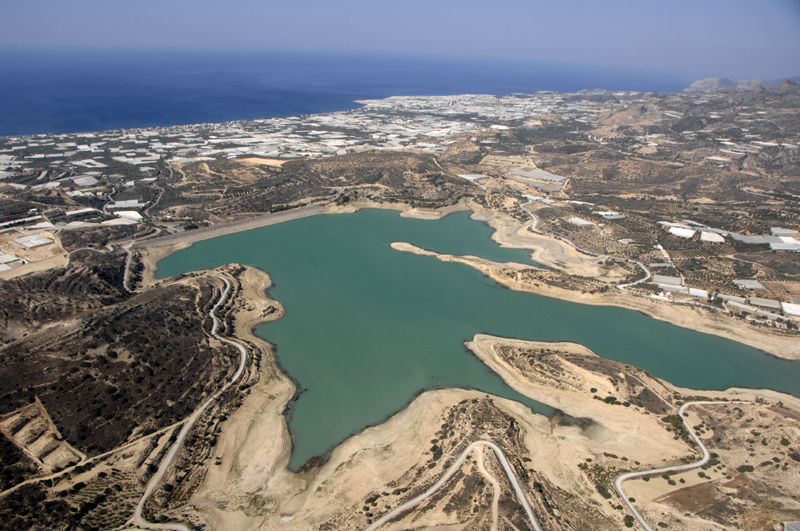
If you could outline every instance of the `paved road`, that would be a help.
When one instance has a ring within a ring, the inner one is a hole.
[[[190,430],[205,410],[237,381],[241,378],[246,366],[247,352],[244,346],[237,342],[217,335],[219,327],[219,320],[216,316],[216,312],[226,300],[230,292],[231,284],[226,278],[213,275],[208,275],[222,281],[225,286],[219,300],[209,312],[212,322],[211,335],[221,341],[237,348],[240,352],[240,363],[237,371],[229,382],[203,404],[188,418],[173,424],[141,438],[99,455],[83,460],[79,463],[54,474],[25,481],[0,493],[0,499],[24,486],[45,480],[60,477],[72,471],[78,466],[99,460],[107,456],[133,446],[142,439],[159,435],[179,425],[184,424],[173,446],[156,473],[151,479],[144,494],[138,503],[132,519],[136,526],[147,529],[167,529],[177,531],[191,531],[191,527],[181,523],[152,524],[146,521],[142,515],[144,505],[148,499],[159,485],[165,473],[174,460]]]
[[[693,428],[689,424],[683,414],[689,406],[704,404],[726,405],[731,404],[753,404],[752,402],[742,401],[698,401],[684,403],[679,410],[678,414],[687,430],[690,435],[700,448],[703,454],[703,458],[699,461],[689,464],[644,471],[627,473],[620,476],[615,480],[615,487],[618,493],[641,526],[647,531],[654,531],[637,510],[627,496],[622,488],[622,482],[632,478],[657,474],[662,474],[670,472],[679,472],[698,468],[706,464],[710,459],[710,455],[706,447],[695,433]]]
[[[645,273],[645,277],[634,282],[626,284],[617,285],[616,288],[621,291],[638,297],[672,303],[681,305],[702,307],[710,310],[719,311],[718,309],[709,305],[694,301],[673,300],[669,301],[665,301],[665,299],[640,293],[633,292],[629,288],[648,281],[652,278],[651,271],[642,263],[638,261],[629,259],[624,259],[628,262],[634,264],[638,267]],[[552,238],[560,240],[579,251],[588,255],[595,256],[595,260],[610,258],[617,258],[605,255],[600,255],[587,251],[576,246],[567,239],[557,236],[549,236]],[[527,207],[530,202],[520,206],[532,219],[531,226],[531,230],[540,234],[545,234],[537,230],[538,219]],[[565,254],[562,247],[561,251],[565,261],[576,261]]]
[[[638,284],[643,283],[650,279],[652,276],[650,270],[646,267],[641,262],[633,260],[628,260],[628,261],[636,264],[645,272],[646,276],[640,280],[630,283],[616,286],[620,291],[629,291],[627,288],[634,286]]]
[[[515,491],[518,500],[525,510],[534,531],[541,531],[533,512],[516,475],[500,448],[490,441],[481,440],[471,443],[438,481],[424,493],[394,509],[363,530],[366,531],[373,531],[396,516],[412,508],[428,498],[441,488],[459,469],[465,458],[472,450],[481,445],[489,447],[496,455]]]
[[[225,288],[219,300],[209,313],[212,323],[211,335],[221,341],[237,348],[241,354],[239,368],[231,380],[197,409],[188,419],[181,430],[175,442],[156,473],[151,479],[142,497],[136,507],[133,518],[135,525],[147,529],[161,529],[179,531],[191,531],[192,527],[179,523],[152,524],[146,521],[142,514],[145,503],[152,494],[159,486],[166,472],[173,462],[184,442],[186,437],[196,422],[209,406],[234,384],[242,375],[246,366],[247,352],[244,346],[237,342],[217,335],[217,331],[219,327],[219,321],[216,315],[216,310],[226,301],[232,285],[226,278],[214,275],[208,275],[220,280],[225,284]]]

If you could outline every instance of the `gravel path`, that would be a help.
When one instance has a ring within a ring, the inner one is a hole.
[[[679,472],[698,468],[706,464],[710,459],[710,453],[706,447],[695,433],[693,428],[689,424],[683,414],[689,406],[704,404],[726,405],[729,404],[752,404],[752,402],[742,401],[729,401],[725,402],[717,401],[698,401],[694,402],[687,402],[680,407],[678,413],[687,431],[702,451],[703,455],[701,460],[693,463],[644,471],[627,473],[619,476],[615,481],[615,487],[619,495],[625,503],[636,519],[645,530],[650,531],[654,531],[637,510],[627,496],[622,488],[622,482],[632,478],[657,474],[662,474],[670,472]]]
[[[502,451],[493,442],[482,440],[471,443],[438,481],[424,493],[392,510],[363,530],[366,531],[373,531],[393,518],[417,505],[435,493],[457,472],[468,454],[478,446],[487,446],[494,452],[503,468],[516,494],[518,500],[525,510],[534,531],[541,531],[533,512],[516,475]]]
[[[181,448],[186,437],[196,422],[206,409],[236,382],[242,375],[246,366],[247,352],[244,346],[238,342],[216,335],[219,327],[219,321],[216,315],[216,310],[226,301],[232,285],[226,278],[214,275],[209,275],[224,282],[225,288],[219,300],[209,313],[213,323],[211,331],[212,336],[221,341],[237,348],[241,353],[239,368],[231,380],[197,409],[188,419],[181,430],[175,442],[156,473],[151,479],[142,497],[136,507],[133,518],[135,525],[145,529],[165,529],[177,531],[192,531],[191,527],[181,523],[152,524],[146,521],[142,514],[145,503],[160,484],[166,472],[173,462]]]

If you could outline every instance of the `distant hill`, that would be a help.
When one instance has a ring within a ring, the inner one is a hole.
[[[794,80],[800,80],[800,78],[792,78],[788,79],[781,80],[777,85],[769,89],[774,92],[778,92],[783,94],[788,93],[795,93],[800,92],[800,85]]]
[[[792,84],[796,85],[800,84],[800,76],[796,76],[788,78],[781,80],[772,80],[768,81],[764,88],[773,88],[778,86],[788,81]]]
[[[723,89],[734,89],[738,91],[744,91],[751,90],[758,86],[765,86],[766,82],[762,79],[744,80],[738,80],[734,81],[727,78],[707,78],[695,82],[683,91],[689,93],[708,93],[717,92]]]
[[[687,93],[710,93],[717,92],[724,89],[733,89],[737,91],[749,91],[761,86],[768,89],[779,86],[785,81],[795,84],[800,83],[800,75],[786,80],[774,80],[766,81],[763,79],[748,79],[733,80],[726,78],[706,78],[695,82],[683,91]]]

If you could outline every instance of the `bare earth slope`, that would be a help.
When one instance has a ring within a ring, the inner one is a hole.
[[[201,238],[302,216],[375,207],[400,209],[404,215],[431,218],[467,208],[493,227],[499,243],[528,249],[548,270],[437,254],[438,259],[464,262],[511,288],[587,303],[625,306],[683,326],[741,341],[786,358],[798,358],[800,282],[800,88],[787,80],[774,87],[689,94],[589,91],[496,97],[476,95],[397,98],[362,102],[362,109],[320,116],[98,133],[98,142],[74,135],[4,138],[0,214],[0,294],[0,528],[133,529],[131,515],[191,413],[230,380],[239,351],[210,335],[210,309],[222,299],[223,283],[232,287],[219,309],[222,336],[235,336],[247,349],[245,375],[198,418],[175,461],[143,506],[147,521],[179,520],[207,529],[364,529],[433,486],[474,441],[491,440],[506,456],[543,530],[618,529],[633,522],[611,485],[618,474],[692,462],[698,455],[676,411],[692,397],[747,400],[748,404],[697,405],[684,417],[714,455],[703,469],[627,481],[624,488],[651,526],[669,529],[770,529],[776,521],[800,519],[797,477],[800,449],[798,400],[769,391],[702,392],[676,388],[637,369],[599,358],[578,345],[529,343],[478,336],[468,346],[519,391],[559,409],[551,419],[536,415],[517,404],[470,390],[423,392],[407,409],[347,440],[324,462],[295,475],[286,469],[292,444],[283,413],[297,390],[278,366],[271,346],[251,333],[257,323],[281,317],[283,308],[265,293],[271,284],[266,273],[235,265],[161,282],[152,274],[158,258]],[[452,471],[454,476],[422,502],[380,526],[389,529],[527,529],[532,525],[495,453],[477,446]],[[69,144],[91,144],[92,159]],[[406,244],[400,250],[427,253]]]

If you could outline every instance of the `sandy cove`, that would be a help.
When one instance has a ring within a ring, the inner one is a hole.
[[[323,466],[298,475],[287,470],[292,445],[283,412],[294,393],[294,384],[279,371],[271,345],[251,333],[254,326],[264,320],[259,312],[271,302],[264,294],[271,282],[265,273],[248,267],[242,281],[243,303],[238,306],[236,335],[258,346],[265,353],[258,381],[244,401],[224,425],[214,454],[222,458],[220,466],[209,466],[208,475],[182,514],[194,513],[213,529],[311,529],[355,511],[368,496],[402,479],[408,470],[419,464],[447,411],[463,400],[487,396],[480,392],[451,389],[426,392],[381,425],[371,427],[339,444]],[[641,468],[661,466],[665,459],[676,460],[687,455],[687,447],[665,432],[652,417],[630,408],[611,407],[585,393],[575,393],[532,383],[499,359],[493,349],[496,342],[529,346],[539,343],[476,336],[469,347],[512,387],[526,395],[575,416],[592,418],[596,425],[590,430],[558,425],[514,402],[492,397],[494,404],[519,422],[531,467],[543,478],[597,506],[610,518],[620,518],[576,470],[588,456],[602,457],[606,452],[616,453],[641,463]],[[617,293],[591,295],[545,286],[512,285],[513,288],[589,304],[625,306],[680,325],[754,344],[724,328],[723,317],[696,309],[678,308]],[[770,391],[730,390],[726,392],[703,392],[704,396],[737,398],[762,396],[800,410],[797,398]],[[457,257],[427,252],[407,245],[394,245],[397,249],[431,255],[445,261],[460,261],[495,277],[499,264],[473,257]],[[575,367],[572,375],[581,381],[581,389],[592,387],[612,393],[608,380]],[[629,488],[648,501],[671,492],[665,487],[641,483]],[[174,250],[163,246],[152,256],[149,249],[143,249],[148,267]],[[424,519],[432,525],[450,525],[446,514],[434,511]],[[414,479],[412,485],[433,481],[439,469]],[[586,354],[591,352],[579,345],[559,344],[560,349]],[[361,529],[366,522],[349,521],[336,528]],[[678,389],[663,383],[674,391],[690,394],[698,392]],[[752,335],[755,331],[745,328],[737,332]],[[403,529],[401,522],[386,529]]]
[[[579,292],[548,285],[542,282],[538,283],[515,281],[499,273],[503,269],[525,270],[532,267],[525,264],[499,263],[473,256],[457,256],[437,253],[422,249],[406,242],[396,242],[391,245],[395,250],[433,257],[445,262],[456,262],[468,265],[480,271],[497,282],[512,289],[583,304],[603,306],[617,306],[641,312],[660,320],[682,327],[727,338],[758,348],[775,356],[787,359],[800,359],[800,341],[797,335],[757,329],[751,325],[734,319],[724,315],[694,306],[682,305],[637,297],[611,289],[604,293]]]
[[[479,269],[496,281],[516,290],[527,291],[550,297],[586,304],[622,307],[642,312],[652,317],[686,328],[731,339],[754,347],[781,358],[790,359],[800,359],[800,335],[751,325],[724,315],[687,304],[679,304],[633,296],[616,290],[593,294],[561,289],[540,283],[536,286],[531,284],[511,281],[498,275],[496,264],[478,259],[464,262]],[[529,224],[520,224],[513,218],[485,209],[477,209],[471,218],[485,222],[495,230],[491,237],[502,246],[532,250],[532,260],[567,274],[596,278],[606,282],[622,279],[619,274],[600,266],[601,257],[585,254],[563,241],[529,230]],[[457,262],[461,257],[449,257]],[[514,267],[528,268],[515,263]]]
[[[287,470],[291,452],[291,439],[283,412],[295,391],[295,385],[278,368],[273,346],[252,333],[255,327],[266,320],[262,315],[264,307],[280,305],[264,295],[271,284],[268,274],[248,266],[240,277],[242,289],[236,315],[236,336],[256,345],[264,354],[258,379],[240,408],[232,412],[224,424],[214,454],[221,458],[221,466],[210,465],[204,481],[181,514],[196,520],[198,515],[191,516],[192,509],[198,511],[200,519],[214,529],[311,529],[338,515],[352,511],[354,505],[401,476],[424,456],[430,444],[431,434],[438,429],[444,411],[463,400],[486,396],[481,392],[456,389],[439,390],[423,393],[406,408],[383,423],[351,437],[336,448],[323,466],[304,473],[294,473]],[[530,423],[540,431],[548,430],[549,419],[528,413]],[[512,411],[515,404],[504,399],[494,398]],[[283,309],[269,319],[279,318]]]

